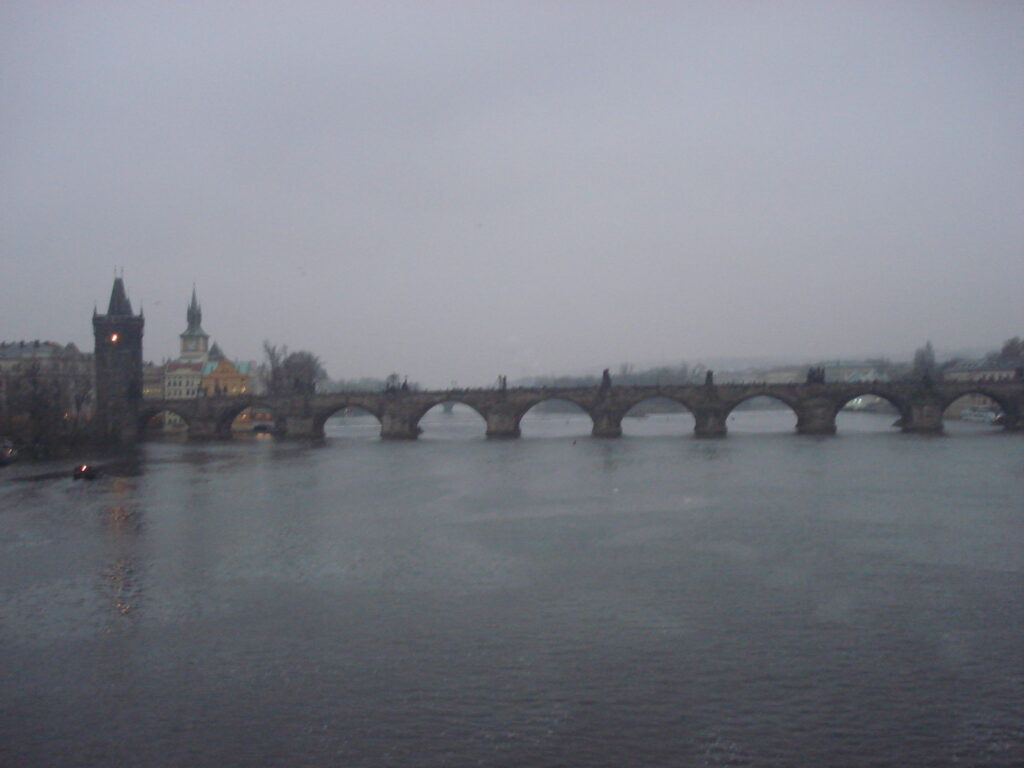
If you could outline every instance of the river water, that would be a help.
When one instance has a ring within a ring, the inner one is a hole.
[[[0,766],[1022,766],[1024,751],[1024,438],[973,425],[951,425],[947,437],[906,436],[888,429],[893,416],[842,413],[836,438],[797,437],[789,412],[737,413],[726,440],[695,440],[683,415],[628,419],[623,440],[591,440],[585,416],[528,414],[521,441],[487,441],[479,418],[461,409],[448,417],[437,411],[416,443],[379,442],[371,419],[332,420],[322,446],[254,439],[225,444],[152,443],[92,484],[62,477],[14,481],[11,473],[44,473],[54,466],[6,468],[0,487]]]

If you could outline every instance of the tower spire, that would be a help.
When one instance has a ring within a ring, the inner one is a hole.
[[[187,310],[187,322],[188,324],[186,332],[202,332],[201,326],[202,314],[201,308],[197,299],[195,284],[193,284],[193,288],[190,305]]]
[[[194,362],[205,362],[207,358],[209,337],[201,327],[202,313],[196,292],[195,285],[193,285],[193,291],[186,315],[188,324],[186,330],[180,335],[181,343],[181,359]]]
[[[133,314],[130,302],[127,296],[122,277],[115,277],[108,307],[107,315],[114,316],[130,316]]]

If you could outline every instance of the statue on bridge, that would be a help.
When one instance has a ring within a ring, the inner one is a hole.
[[[606,390],[610,388],[612,383],[611,381],[610,372],[608,368],[603,370],[601,383],[600,388],[602,390]]]
[[[714,371],[710,369],[706,371],[704,383],[706,387],[710,387],[714,386]]]
[[[806,379],[806,384],[825,384],[825,371],[824,367],[816,366],[808,368]]]

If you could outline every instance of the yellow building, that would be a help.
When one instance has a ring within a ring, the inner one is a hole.
[[[210,350],[207,362],[203,366],[200,388],[205,396],[236,396],[248,393],[249,389],[249,371],[250,365],[247,361],[234,363],[223,356],[217,344],[215,342]]]

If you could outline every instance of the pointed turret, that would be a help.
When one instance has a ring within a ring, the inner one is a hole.
[[[107,316],[132,316],[133,314],[130,302],[127,296],[122,277],[116,277],[113,284],[112,291],[108,308]]]

